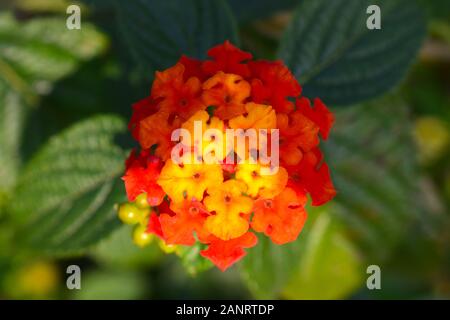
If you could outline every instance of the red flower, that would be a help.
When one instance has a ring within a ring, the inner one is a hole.
[[[165,194],[161,187],[156,183],[162,166],[160,159],[150,154],[148,150],[144,150],[136,157],[136,151],[133,149],[126,163],[126,170],[125,174],[122,178],[124,181],[127,194],[129,201],[134,201],[137,196],[143,193],[147,193],[147,199],[150,206],[158,206],[162,201]]]
[[[205,80],[206,76],[203,71],[202,67],[203,63],[203,61],[195,59],[190,58],[184,55],[182,55],[179,61],[179,63],[183,65],[185,68],[183,75],[184,82],[185,80],[186,82],[189,78],[194,77],[198,78],[199,80],[203,82]]]
[[[233,239],[225,241],[210,235],[209,244],[207,249],[200,252],[201,255],[211,260],[220,270],[224,271],[239,260],[246,255],[244,248],[249,248],[255,246],[257,242],[257,238],[252,232],[248,232],[238,238]]]
[[[294,104],[287,99],[290,97],[295,97],[299,96],[301,92],[301,88],[295,77],[283,63],[279,61],[276,62],[262,61],[249,62],[253,78],[251,82],[252,90],[252,97],[254,102],[271,105],[277,112],[287,113],[292,111],[294,108]]]
[[[146,231],[147,233],[151,233],[157,235],[159,238],[164,239],[164,237],[159,219],[159,218],[156,214],[152,212],[149,217],[149,219]]]
[[[303,114],[314,122],[320,129],[320,133],[325,141],[328,138],[329,132],[334,122],[334,116],[327,108],[320,99],[316,98],[314,101],[314,107],[311,107],[311,103],[309,99],[305,98],[299,98],[296,102],[297,109]]]
[[[155,113],[158,111],[158,106],[150,97],[146,97],[132,105],[133,112],[132,116],[128,125],[128,129],[131,131],[133,138],[139,141],[140,123],[142,120]]]
[[[323,156],[319,149],[316,148],[305,154],[298,165],[287,167],[288,171],[292,172],[288,182],[288,186],[296,190],[298,194],[309,193],[312,199],[312,205],[317,206],[321,205],[331,200],[337,194],[332,182],[328,166],[323,160]]]
[[[207,75],[212,75],[220,71],[227,73],[239,75],[245,78],[250,75],[250,70],[246,62],[251,59],[252,59],[252,55],[250,53],[243,51],[236,47],[232,45],[229,41],[225,41],[225,43],[212,48],[208,52],[208,56],[213,58],[213,61],[205,61],[203,65],[203,70]]]

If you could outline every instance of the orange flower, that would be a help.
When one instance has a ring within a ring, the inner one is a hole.
[[[219,184],[223,181],[223,176],[220,164],[183,164],[179,165],[168,159],[166,163],[163,167],[157,182],[168,195],[174,203],[180,203],[185,199],[190,200],[194,199],[200,202],[203,198],[203,195],[206,190]]]
[[[160,111],[146,118],[140,122],[140,127],[139,140],[140,144],[143,149],[148,149],[157,144],[155,154],[164,160],[169,159],[174,144],[171,140],[172,131],[180,126],[180,119],[171,119],[168,113]]]
[[[162,99],[160,103],[160,109],[166,113],[170,114],[174,113],[184,120],[188,118],[197,111],[206,108],[201,99],[201,81],[196,77],[191,77],[185,81],[183,75],[185,71],[184,65],[178,62],[176,65],[162,72],[156,72],[151,94],[152,98],[157,100]]]
[[[296,240],[306,220],[307,216],[304,206],[307,199],[305,194],[300,197],[291,188],[285,188],[279,195],[272,199],[260,199],[255,201],[254,208],[254,215],[251,224],[252,228],[258,232],[264,232],[264,234],[270,237],[275,244],[284,244]]]
[[[202,233],[203,225],[206,218],[209,214],[203,204],[198,201],[183,200],[185,201],[178,203],[172,203],[170,206],[171,210],[177,214],[172,216],[166,213],[162,213],[160,216],[160,220],[162,231],[165,240],[167,244],[192,245],[196,242],[193,232]]]
[[[220,239],[224,240],[228,240],[239,237],[248,231],[249,226],[247,217],[244,216],[250,213],[253,205],[252,199],[242,194],[248,189],[244,183],[233,180],[229,180],[220,185],[208,188],[208,196],[203,200],[206,207],[210,212],[215,214],[208,217],[205,223],[206,230]]]
[[[214,115],[224,120],[227,120],[242,114],[245,112],[245,107],[244,102],[250,95],[250,84],[240,76],[235,74],[228,74],[220,71],[203,83],[203,87],[204,91],[202,96],[203,102],[206,106],[215,106]]]
[[[280,131],[280,139],[279,143],[280,145],[279,154],[284,164],[289,165],[295,165],[299,163],[303,156],[303,152],[308,152],[319,144],[319,140],[318,136],[319,128],[315,123],[298,111],[296,111],[290,114],[277,114],[277,124]]]
[[[255,164],[247,163],[238,164],[236,172],[236,179],[245,182],[248,187],[247,194],[253,197],[260,196],[266,198],[270,198],[279,194],[283,190],[287,183],[288,177],[287,171],[283,167],[279,167],[278,171],[273,174],[264,174],[263,169],[271,170],[270,168],[257,163]]]
[[[226,241],[212,237],[209,243],[208,249],[200,252],[201,255],[211,260],[220,270],[224,271],[232,265],[238,261],[246,255],[244,248],[249,248],[255,246],[257,243],[257,238],[252,232],[248,232],[237,238]]]

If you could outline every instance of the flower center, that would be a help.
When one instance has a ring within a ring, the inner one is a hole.
[[[183,108],[184,107],[187,105],[187,100],[183,98],[183,99],[180,100],[180,104]]]
[[[267,208],[271,208],[273,207],[273,203],[272,200],[265,200],[264,202],[264,206]]]
[[[189,210],[190,213],[193,214],[197,214],[199,213],[199,209],[195,207],[190,207]]]

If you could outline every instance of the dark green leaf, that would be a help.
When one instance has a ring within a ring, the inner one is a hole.
[[[337,111],[336,124],[330,135],[330,141],[325,144],[327,158],[338,194],[333,202],[337,205],[336,214],[351,233],[353,239],[362,249],[365,256],[381,262],[404,235],[409,225],[420,217],[422,202],[419,191],[419,176],[416,157],[417,153],[412,137],[412,129],[407,108],[400,99],[389,97],[372,103]]]
[[[304,87],[304,94],[312,98],[319,97],[329,104],[346,105],[359,102],[382,94],[390,90],[402,79],[417,53],[425,34],[425,24],[421,10],[415,1],[403,0],[337,0],[333,1],[323,0],[303,0],[298,8],[293,19],[282,40],[279,56],[293,71]],[[366,12],[367,6],[377,4],[381,9],[381,30],[369,30],[366,25],[366,21],[369,16]]]
[[[183,54],[197,58],[205,58],[207,50],[213,46],[228,40],[233,42],[237,41],[234,21],[230,10],[225,2],[221,0],[192,0],[188,2],[183,0],[158,1],[154,0],[136,0],[132,1],[116,1],[119,19],[124,40],[133,54],[148,79],[153,71],[166,68],[174,64]]]
[[[240,22],[248,22],[252,20],[258,19],[262,19],[270,16],[280,11],[287,10],[292,8],[300,2],[300,0],[276,0],[278,1],[270,0],[228,0],[228,2],[233,11]]]
[[[123,170],[124,151],[113,142],[116,136],[124,132],[127,125],[120,118],[113,116],[98,116],[77,124],[51,139],[30,162],[19,179],[18,185],[11,203],[13,211],[18,220],[26,219],[26,225],[19,238],[27,245],[41,251],[59,254],[66,254],[82,250],[98,241],[120,225],[114,207],[116,203],[124,200],[123,183],[117,178]]]

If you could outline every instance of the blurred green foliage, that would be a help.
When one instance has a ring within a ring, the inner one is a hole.
[[[450,9],[447,1],[380,0],[376,1],[270,0],[249,1],[219,0],[123,1],[83,0],[82,30],[69,31],[65,27],[67,0],[13,1],[0,4],[0,192],[0,298],[129,299],[152,298],[269,298],[304,299],[363,298],[450,298],[450,292],[450,36]],[[114,205],[123,200],[124,192],[120,178],[126,153],[134,145],[126,131],[126,120],[131,114],[131,103],[146,95],[153,72],[173,64],[182,53],[203,58],[207,48],[226,39],[236,42],[259,58],[282,59],[296,72],[307,96],[321,96],[336,113],[336,125],[324,147],[338,193],[336,200],[322,208],[310,208],[308,221],[298,240],[288,245],[278,246],[263,238],[236,267],[223,274],[195,253],[201,248],[183,248],[170,255],[163,254],[156,241],[143,250],[132,244],[129,228],[117,220]],[[381,32],[365,30],[366,8],[368,2],[382,6],[383,28]],[[82,267],[82,291],[68,291],[65,286],[65,269],[72,263]],[[367,265],[380,265],[382,272],[382,291],[369,291],[365,285]]]

